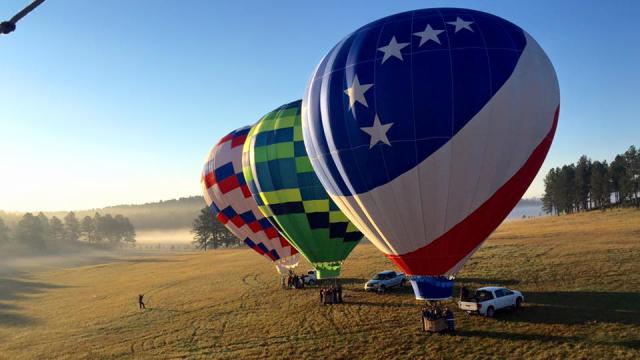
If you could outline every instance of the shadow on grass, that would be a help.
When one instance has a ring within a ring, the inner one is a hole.
[[[47,290],[61,288],[65,288],[66,286],[47,283],[34,281],[23,280],[11,278],[0,278],[0,301],[7,300],[20,300],[25,298],[29,295],[33,295],[42,293]]]
[[[615,344],[620,346],[624,346],[633,349],[639,349],[640,351],[640,340],[631,340],[627,341],[622,341],[614,343]]]
[[[39,323],[39,321],[27,316],[16,313],[10,312],[6,312],[0,311],[0,327],[23,327],[33,325]]]
[[[360,278],[349,277],[345,277],[343,278],[339,278],[338,277],[337,282],[343,286],[348,285],[360,284],[364,284],[367,280]],[[315,286],[332,286],[336,280],[332,279],[322,279],[317,281],[317,285]]]
[[[588,341],[585,337],[571,336],[565,336],[542,334],[527,334],[507,332],[499,332],[476,330],[459,330],[456,336],[467,337],[477,337],[494,339],[499,340],[522,341],[535,341],[542,342],[563,343],[569,341],[583,342]],[[635,349],[640,349],[640,340],[628,340],[626,341],[600,342],[595,342],[601,345],[610,346],[620,346]]]
[[[640,323],[640,293],[606,292],[591,292],[580,291],[576,292],[525,292],[526,305],[522,310],[515,312],[506,312],[497,319],[507,321],[542,324],[587,324],[597,322],[607,323],[634,324]]]
[[[520,282],[520,280],[514,279],[507,279],[485,278],[471,278],[473,277],[467,278],[461,277],[455,279],[455,283],[459,286],[463,286],[463,285],[467,286],[473,284],[485,286],[493,285],[498,286],[509,286],[518,285]]]
[[[0,326],[15,327],[32,325],[39,322],[32,318],[19,313],[19,306],[1,301],[21,301],[27,299],[29,296],[41,294],[48,290],[60,288],[64,288],[65,286],[58,285],[40,282],[23,280],[10,278],[0,278]]]
[[[183,262],[187,260],[183,259],[176,259],[156,258],[145,258],[141,259],[119,259],[113,260],[117,262],[138,263],[168,263]]]
[[[156,307],[148,307],[145,309],[141,309],[141,311],[149,311],[164,312],[177,313],[186,314],[192,312],[192,310],[186,310],[168,309]]]
[[[386,307],[391,308],[412,307],[416,308],[415,304],[400,303],[390,302],[376,302],[356,300],[351,300],[348,298],[346,296],[342,305],[356,305],[363,306],[382,307],[382,308]]]
[[[580,337],[570,336],[562,336],[539,334],[527,334],[507,332],[499,332],[475,330],[461,330],[457,332],[457,336],[466,337],[478,337],[495,339],[500,340],[509,340],[532,341],[555,342],[561,343],[567,341],[579,341],[584,339]]]

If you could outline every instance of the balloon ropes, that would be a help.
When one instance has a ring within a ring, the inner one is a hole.
[[[456,273],[515,206],[538,172],[549,150],[556,129],[560,103],[558,82],[552,64],[538,43],[523,29],[497,16],[473,10],[449,8],[434,8],[396,14],[367,24],[340,41],[322,60],[310,78],[303,100],[303,134],[305,147],[314,170],[335,204],[372,243],[401,269],[410,275],[416,298],[430,300],[446,299],[452,295],[453,282],[447,278]]]
[[[12,32],[16,29],[16,25],[18,21],[19,21],[44,2],[46,0],[34,0],[28,5],[23,9],[15,15],[8,21],[0,23],[0,34],[8,34]]]

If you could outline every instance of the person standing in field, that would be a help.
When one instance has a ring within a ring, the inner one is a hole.
[[[143,300],[144,296],[144,294],[139,294],[138,297],[139,308],[142,309],[146,309],[146,307]]]
[[[464,286],[461,288],[460,297],[460,301],[467,301],[469,298],[469,290],[465,287]]]
[[[450,334],[455,335],[455,321],[453,312],[447,307],[445,310],[445,318],[447,325],[448,330]]]

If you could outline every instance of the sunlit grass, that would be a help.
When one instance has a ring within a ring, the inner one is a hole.
[[[137,256],[117,262],[0,279],[0,358],[164,358],[179,357],[224,358],[413,358],[640,358],[640,210],[615,210],[603,212],[509,222],[500,227],[467,264],[457,279],[458,284],[477,286],[492,284],[509,286],[523,291],[527,299],[524,309],[517,313],[505,313],[493,320],[457,312],[459,337],[428,335],[420,331],[419,305],[409,288],[383,295],[362,292],[363,282],[377,271],[394,268],[372,245],[358,246],[344,267],[345,305],[321,306],[315,289],[285,291],[278,288],[278,277],[271,265],[249,250],[223,250],[197,254]],[[137,310],[136,295],[145,292],[150,310]]]

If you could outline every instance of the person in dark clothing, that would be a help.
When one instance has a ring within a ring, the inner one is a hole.
[[[448,330],[452,335],[455,335],[455,321],[453,312],[447,307],[445,310],[445,319],[447,324]]]
[[[139,294],[138,296],[139,308],[142,309],[146,309],[146,307],[143,300],[144,296],[144,294]]]
[[[461,288],[460,297],[460,301],[467,301],[469,298],[469,290],[465,287],[464,286]]]

